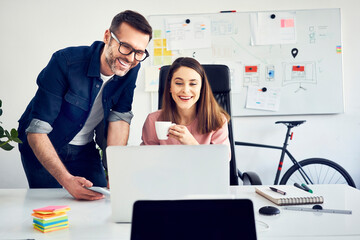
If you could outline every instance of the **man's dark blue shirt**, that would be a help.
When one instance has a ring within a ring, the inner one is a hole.
[[[96,41],[91,46],[71,47],[55,52],[47,65],[40,73],[37,79],[38,90],[26,109],[19,121],[19,138],[27,145],[26,135],[25,131],[33,119],[37,119],[49,123],[53,129],[48,135],[55,149],[59,149],[71,141],[74,137],[83,127],[89,115],[95,99],[103,83],[100,77],[100,56],[104,46],[103,42]],[[103,90],[102,102],[104,111],[104,119],[105,133],[107,132],[108,118],[111,111],[122,113],[126,113],[131,111],[135,85],[140,65],[139,64],[129,71],[125,76],[121,77],[115,75],[113,79],[106,84]]]

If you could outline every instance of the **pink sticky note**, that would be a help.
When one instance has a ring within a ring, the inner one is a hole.
[[[37,209],[33,209],[34,212],[50,212],[59,211],[64,210],[62,211],[66,211],[70,208],[67,206],[48,206],[40,208]]]
[[[294,27],[294,19],[281,19],[281,28],[292,27]]]

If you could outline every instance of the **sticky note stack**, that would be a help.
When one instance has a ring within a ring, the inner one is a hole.
[[[67,206],[49,206],[41,208],[35,209],[34,208],[32,213],[33,219],[33,224],[35,229],[41,232],[45,233],[63,229],[68,228],[69,224],[68,223],[68,219],[67,212],[71,209]]]

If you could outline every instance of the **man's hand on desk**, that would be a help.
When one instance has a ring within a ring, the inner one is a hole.
[[[71,176],[70,178],[64,181],[62,185],[75,199],[80,200],[96,200],[103,199],[104,195],[100,193],[89,190],[84,187],[92,187],[93,183],[83,177]]]

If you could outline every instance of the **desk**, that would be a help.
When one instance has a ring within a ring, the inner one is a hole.
[[[110,239],[130,240],[130,224],[119,224],[111,222],[111,206],[109,198],[96,201],[76,201],[63,189],[0,189],[0,239],[62,239]],[[316,185],[311,187],[316,194],[323,195],[325,200],[323,206],[324,208],[353,210],[353,215],[290,211],[280,208],[281,212],[278,216],[267,216],[259,215],[258,209],[265,205],[276,205],[255,193],[253,186],[247,186],[231,187],[231,192],[238,198],[248,198],[253,200],[259,240],[283,240],[287,239],[296,240],[304,239],[309,240],[351,240],[360,239],[360,231],[359,227],[360,217],[360,191],[345,185]],[[69,205],[71,209],[68,213],[69,223],[69,229],[43,234],[33,229],[32,222],[31,210],[48,205]],[[267,230],[264,223],[269,226]]]

